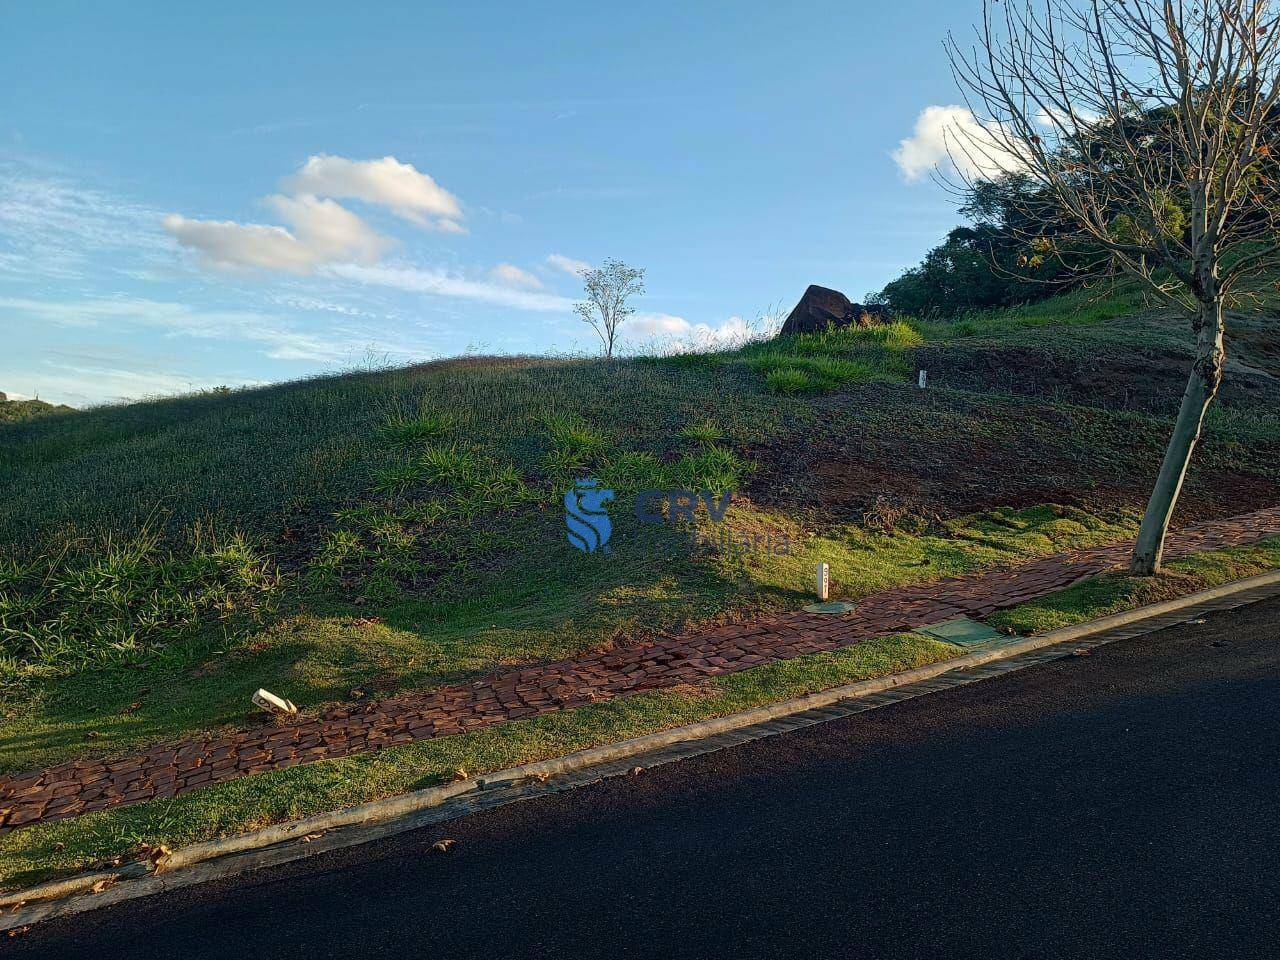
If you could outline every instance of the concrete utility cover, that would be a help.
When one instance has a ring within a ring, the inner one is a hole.
[[[945,641],[964,646],[970,646],[1005,638],[1005,636],[984,623],[965,618],[957,618],[917,628],[916,632],[923,633]]]
[[[819,614],[839,614],[849,612],[856,608],[856,604],[850,602],[840,601],[833,601],[829,602],[816,603],[805,606],[803,610],[808,613]]]

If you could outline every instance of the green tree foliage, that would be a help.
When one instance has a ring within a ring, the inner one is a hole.
[[[1021,212],[1034,188],[1025,177],[1009,174],[994,180],[982,181],[971,187],[960,211],[973,225],[958,226],[948,233],[943,243],[932,249],[918,266],[911,268],[884,288],[875,298],[889,305],[896,313],[928,318],[953,318],[973,310],[1025,304],[1048,298],[1070,287],[1079,280],[1072,256],[1063,253],[1064,243],[1057,240],[1058,226],[1050,218],[1032,225]]]
[[[930,318],[949,318],[974,309],[1005,306],[1027,302],[1053,292],[1044,286],[1033,286],[1009,274],[1016,258],[1008,239],[996,228],[984,223],[973,227],[959,226],[948,233],[944,242],[930,250],[922,262],[888,284],[878,296],[879,300],[889,305],[895,313]]]
[[[887,304],[897,313],[935,319],[951,319],[973,310],[1025,304],[1043,300],[1107,271],[1109,257],[1102,248],[1082,237],[1079,227],[1064,217],[1056,200],[1024,174],[1006,173],[994,178],[969,182],[960,212],[970,223],[955,227],[920,263],[889,283],[874,299]],[[1125,137],[1147,150],[1154,180],[1169,185],[1151,194],[1141,218],[1117,198],[1104,215],[1112,240],[1145,245],[1160,237],[1185,243],[1190,227],[1190,200],[1171,167],[1174,114],[1167,105],[1144,109],[1135,106],[1122,116]],[[1102,177],[1123,164],[1124,157],[1115,157],[1117,133],[1109,129],[1106,136],[1083,134],[1079,143],[1067,142],[1058,147],[1063,164],[1077,169],[1081,180]],[[1232,214],[1231,222],[1247,228],[1254,221],[1280,216],[1280,189],[1261,172],[1250,173],[1249,189],[1255,195],[1253,206]],[[1280,119],[1272,111],[1267,121],[1275,139],[1280,139]],[[1092,193],[1105,201],[1109,192],[1095,189]]]

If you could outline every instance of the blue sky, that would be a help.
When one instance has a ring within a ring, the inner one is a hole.
[[[978,1],[902,0],[896,3],[575,4],[270,2],[190,5],[136,2],[7,4],[0,17],[0,390],[78,405],[293,378],[384,359],[401,363],[461,352],[594,351],[593,334],[569,312],[580,285],[574,271],[612,256],[646,268],[648,292],[628,334],[633,349],[657,339],[710,342],[780,301],[788,308],[810,282],[833,286],[858,299],[919,259],[955,222],[954,202],[922,174],[939,153],[936,123],[958,99],[939,44],[948,28],[963,30],[979,13]]]

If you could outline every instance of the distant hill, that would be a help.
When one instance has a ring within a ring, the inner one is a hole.
[[[0,392],[0,423],[7,423],[25,421],[53,414],[69,412],[74,408],[64,405],[55,405],[37,399],[33,400],[10,400],[5,393]]]

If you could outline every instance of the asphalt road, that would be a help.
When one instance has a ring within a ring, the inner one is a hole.
[[[211,884],[46,924],[0,946],[5,956],[111,958],[614,957],[1275,957],[1280,950],[1278,752],[1280,741],[1280,600],[1209,620],[864,714],[556,796],[542,798],[234,881]],[[441,836],[458,840],[449,854],[429,851]]]

